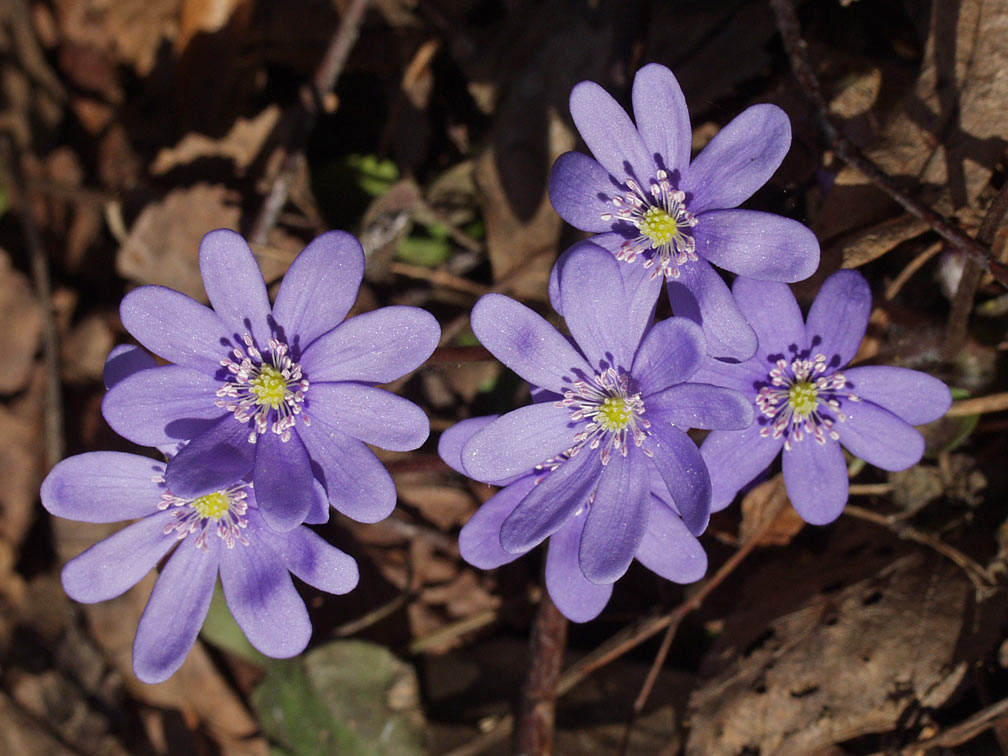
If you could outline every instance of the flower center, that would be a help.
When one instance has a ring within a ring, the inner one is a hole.
[[[639,392],[631,394],[628,374],[614,368],[610,368],[590,381],[580,379],[574,382],[573,388],[564,392],[564,399],[554,406],[570,408],[570,419],[577,423],[588,422],[574,435],[574,445],[560,456],[573,457],[583,448],[600,449],[600,455],[603,465],[608,464],[614,449],[626,457],[628,436],[632,438],[634,444],[640,447],[647,435],[646,431],[651,425],[644,417],[644,404]]]
[[[174,507],[173,516],[163,531],[166,535],[175,531],[180,542],[191,534],[196,534],[196,546],[205,552],[210,537],[214,534],[221,538],[229,549],[240,543],[247,546],[249,542],[244,532],[247,527],[247,484],[242,483],[190,500],[179,497],[167,491],[162,492],[158,508],[163,511]],[[164,483],[163,476],[155,476],[155,482]]]
[[[641,233],[651,241],[653,246],[667,245],[673,240],[678,232],[678,224],[666,211],[658,207],[650,207],[644,214],[639,227]]]
[[[244,350],[233,348],[232,358],[222,360],[221,364],[229,373],[225,382],[216,392],[218,398],[216,405],[234,414],[236,419],[244,423],[252,421],[254,425],[248,437],[249,443],[255,443],[260,435],[270,429],[285,442],[289,440],[298,415],[307,426],[310,418],[303,412],[306,393],[310,384],[303,375],[301,366],[290,358],[288,346],[275,338],[269,340],[269,354],[265,357],[255,346],[249,334],[243,337]]]
[[[788,399],[795,414],[801,416],[808,416],[814,411],[818,403],[816,388],[809,381],[800,381],[793,384],[789,390],[789,395]]]
[[[651,278],[663,275],[671,280],[680,277],[679,267],[688,262],[698,260],[693,236],[683,231],[697,225],[697,218],[686,209],[684,192],[672,188],[666,171],[660,169],[648,192],[633,179],[628,179],[624,184],[625,192],[612,198],[616,211],[601,214],[602,221],[622,221],[636,227],[638,235],[623,242],[616,258],[631,263],[641,254],[645,257],[644,267],[652,269]]]
[[[207,495],[202,496],[192,501],[190,505],[202,518],[218,521],[229,511],[230,505],[227,497],[222,493],[218,491]]]
[[[606,397],[596,414],[596,421],[604,431],[611,432],[622,431],[628,426],[633,416],[628,400],[623,397]]]
[[[756,404],[763,417],[764,426],[760,432],[762,437],[785,438],[785,449],[790,450],[794,442],[800,442],[809,434],[820,444],[825,444],[827,439],[838,440],[839,436],[834,429],[835,423],[845,421],[842,405],[844,401],[860,402],[860,398],[850,391],[852,387],[840,371],[826,375],[827,357],[820,353],[810,359],[796,358],[789,363],[783,358],[776,361],[768,374],[767,383],[757,391]]]

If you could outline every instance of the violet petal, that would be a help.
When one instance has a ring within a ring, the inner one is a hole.
[[[847,401],[842,404],[841,411],[846,419],[833,425],[841,444],[854,455],[877,467],[890,471],[904,470],[920,461],[925,447],[923,436],[912,426],[889,411],[870,402],[857,402]]]
[[[418,406],[404,398],[383,389],[352,382],[327,383],[312,383],[309,394],[310,402],[307,412],[312,422],[319,421],[343,433],[386,450],[405,451],[416,449],[425,442],[429,434],[429,421],[425,413]]]
[[[759,343],[757,356],[764,361],[769,354],[792,355],[807,348],[804,319],[792,291],[786,284],[739,277],[734,281],[732,292],[742,312],[755,332]],[[763,379],[772,365],[764,363]]]
[[[216,393],[222,382],[187,367],[168,365],[140,371],[121,380],[108,391],[102,402],[102,413],[109,425],[120,435],[138,444],[155,446],[192,438],[208,429],[225,416],[226,410],[216,406],[217,397]]]
[[[647,333],[635,357],[631,371],[643,396],[648,397],[669,387],[689,379],[704,361],[706,354],[706,341],[700,326],[686,318],[674,317],[659,322]]]
[[[695,262],[680,266],[680,278],[666,281],[666,286],[674,314],[688,318],[702,326],[707,342],[708,354],[713,357],[726,358],[742,361],[749,359],[755,353],[757,344],[756,336],[740,310],[727,285],[707,261],[702,258]]]
[[[531,384],[560,393],[570,388],[575,372],[590,376],[593,371],[579,352],[547,321],[529,308],[510,298],[497,294],[487,294],[474,305],[471,315],[471,326],[478,340],[501,362]]]
[[[435,318],[420,307],[390,306],[361,314],[347,320],[315,341],[304,353],[300,363],[310,382],[358,381],[368,383],[387,383],[416,370],[431,354],[440,340],[440,328]]]
[[[525,406],[501,416],[473,435],[462,448],[462,465],[470,477],[483,482],[496,482],[527,472],[573,446],[575,435],[579,429],[570,419],[570,408],[555,406],[552,402]]]
[[[864,277],[855,270],[840,270],[827,278],[812,305],[806,321],[806,342],[810,347],[813,355],[820,353],[825,355],[829,364],[836,366],[846,366],[857,352],[865,333],[871,308],[871,291]]]
[[[621,182],[632,176],[643,188],[647,188],[657,169],[634,124],[620,105],[599,85],[590,81],[583,81],[573,88],[570,97],[570,111],[574,122],[586,145],[601,165],[616,179]]]
[[[810,277],[818,266],[820,255],[819,243],[814,233],[800,222],[774,214],[741,209],[707,211],[700,217],[694,232],[697,253],[715,265],[739,275],[770,281],[795,282]]]
[[[651,452],[653,461],[667,486],[673,501],[691,533],[698,535],[706,528],[709,519],[711,495],[711,482],[707,467],[694,442],[682,430],[667,424],[659,423],[652,426],[646,445]]]
[[[610,599],[613,589],[613,583],[595,583],[587,580],[579,565],[578,558],[584,524],[586,519],[584,513],[569,519],[549,540],[545,570],[545,584],[551,599],[563,615],[573,622],[586,622],[598,616]]]
[[[231,346],[229,328],[214,311],[178,291],[158,286],[143,286],[125,295],[119,307],[123,327],[150,351],[170,362],[212,375],[221,369],[220,360],[228,356]]]
[[[268,656],[276,658],[289,658],[301,652],[307,646],[312,630],[306,607],[294,586],[287,569],[280,557],[260,540],[250,545],[221,550],[220,574],[223,591],[229,610],[253,647]]]
[[[64,459],[55,466],[42,483],[40,496],[43,506],[53,515],[81,522],[108,523],[144,517],[154,512],[161,499],[161,488],[152,478],[164,475],[165,464],[149,458],[127,453],[107,451],[86,453]]]
[[[627,322],[628,303],[618,262],[606,251],[589,242],[583,242],[572,249],[560,273],[560,293],[568,329],[595,372],[602,372],[609,367],[629,368],[643,331],[643,323],[638,323],[640,330],[628,328],[632,325]]]
[[[286,569],[303,581],[322,591],[339,595],[347,593],[355,588],[359,580],[359,570],[355,560],[339,549],[331,545],[309,528],[298,527],[285,534],[274,533],[264,525],[257,528],[256,539],[266,544],[282,561]]]
[[[206,552],[195,546],[196,538],[187,538],[179,546],[167,562],[157,581],[138,624],[133,646],[133,669],[138,678],[149,684],[163,682],[178,670],[195,642],[198,633],[208,612],[218,571],[222,541],[218,538],[208,538]]]
[[[292,347],[303,352],[318,337],[340,324],[355,302],[363,276],[364,256],[360,243],[351,234],[341,231],[330,231],[315,238],[294,260],[283,279],[273,309],[273,315]]]
[[[739,391],[712,385],[691,382],[678,384],[648,398],[646,405],[648,419],[652,422],[668,421],[682,429],[691,428],[729,430],[742,430],[752,425],[754,418],[754,406],[751,400]]]
[[[843,374],[851,386],[851,392],[864,400],[883,407],[912,425],[921,425],[935,420],[944,415],[951,405],[952,397],[948,387],[941,381],[923,372],[890,366],[867,366],[845,369]]]
[[[556,212],[569,224],[584,231],[595,232],[609,231],[613,223],[612,217],[604,221],[601,216],[614,213],[611,197],[616,191],[608,172],[596,161],[580,152],[568,152],[559,156],[553,165],[549,177],[549,198]]]
[[[64,589],[71,598],[82,603],[97,603],[120,595],[135,585],[152,570],[177,541],[174,533],[165,534],[164,530],[172,519],[172,511],[158,512],[154,501],[147,506],[147,516],[104,539],[66,563],[62,571],[61,578]]]
[[[640,134],[651,156],[671,175],[678,170],[680,180],[689,164],[692,141],[692,131],[686,101],[677,79],[669,69],[659,64],[652,63],[637,70],[632,87],[632,100],[634,117]]]
[[[702,578],[707,570],[707,556],[702,546],[695,536],[689,532],[679,515],[657,499],[651,497],[648,526],[637,552],[636,557],[643,565],[663,578],[682,584],[692,583]]]
[[[159,366],[157,362],[153,357],[140,347],[129,344],[120,344],[113,348],[106,358],[103,368],[103,381],[106,389],[109,389],[128,377],[143,370]]]
[[[480,506],[459,532],[459,548],[461,556],[470,564],[481,569],[492,569],[511,562],[521,556],[524,552],[511,553],[501,548],[500,537],[502,525],[520,503],[532,490],[536,484],[536,475],[526,475],[502,489]]]
[[[462,420],[444,431],[439,438],[438,447],[439,456],[447,465],[460,474],[469,476],[462,464],[462,449],[471,437],[491,422],[499,417],[499,415],[489,415]]]
[[[771,104],[757,104],[746,109],[716,134],[690,165],[681,187],[692,198],[688,200],[688,209],[696,215],[711,209],[736,208],[767,182],[779,166],[790,147],[791,131],[789,117],[778,107]]]
[[[848,474],[840,444],[830,441],[820,445],[813,437],[807,437],[799,442],[793,442],[790,450],[785,449],[782,456],[782,469],[788,497],[797,512],[806,522],[817,525],[827,524],[839,517],[848,498]]]
[[[709,470],[712,488],[711,511],[719,511],[731,504],[740,489],[753,480],[768,467],[784,446],[784,438],[763,438],[760,434],[763,426],[755,423],[747,429],[740,431],[712,431],[703,442],[699,450]]]
[[[500,533],[500,544],[505,551],[518,554],[527,552],[558,530],[590,496],[595,489],[602,466],[598,451],[585,448],[574,457],[564,462],[554,471],[548,474],[519,504],[503,524]]]
[[[626,572],[643,538],[647,527],[650,504],[648,459],[638,447],[631,446],[626,457],[615,452],[602,470],[596,493],[588,510],[579,548],[579,564],[584,575],[590,582],[602,584],[615,582]]]
[[[268,431],[260,436],[255,446],[255,460],[253,468],[253,481],[256,498],[263,518],[268,526],[275,531],[285,533],[304,522],[312,508],[315,496],[314,484],[309,455],[297,431],[292,432],[289,440],[285,442],[275,433]]]
[[[270,306],[265,284],[258,264],[246,240],[235,232],[225,228],[206,233],[201,242],[199,252],[199,264],[206,292],[214,310],[227,327],[230,333],[240,339],[247,333],[251,335],[259,348],[265,350],[272,334],[269,324]]]
[[[315,475],[319,476],[327,491],[330,504],[343,514],[358,522],[371,523],[383,520],[394,510],[397,496],[394,484],[388,472],[372,451],[362,442],[321,423],[299,427],[298,433],[308,449],[315,467]]]
[[[232,416],[227,416],[189,442],[168,464],[165,476],[168,489],[176,495],[185,498],[193,498],[221,490],[243,478],[253,467],[256,445],[248,442],[248,425],[235,420]]]

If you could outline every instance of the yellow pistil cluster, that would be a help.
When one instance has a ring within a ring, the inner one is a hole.
[[[201,518],[217,521],[221,520],[230,508],[229,498],[222,492],[218,491],[213,493],[202,496],[192,501],[191,506]]]
[[[798,381],[791,386],[788,392],[788,400],[792,408],[794,414],[800,417],[807,417],[815,411],[818,403],[818,397],[816,388],[810,381]]]
[[[601,429],[611,432],[624,430],[631,421],[633,414],[625,398],[621,397],[607,397],[600,407],[596,416],[596,421]]]
[[[639,229],[642,235],[648,238],[655,247],[669,244],[678,235],[678,225],[675,219],[668,214],[664,209],[653,206],[647,209],[640,222]]]
[[[284,402],[288,391],[287,380],[279,370],[269,365],[263,365],[258,376],[253,379],[248,390],[254,395],[259,406],[264,406],[277,410]]]

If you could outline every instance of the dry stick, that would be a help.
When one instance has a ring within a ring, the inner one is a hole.
[[[951,361],[960,351],[966,339],[969,315],[972,311],[976,292],[980,284],[983,271],[979,263],[971,258],[967,257],[953,302],[946,329],[943,351],[943,356],[946,361]],[[977,234],[977,241],[988,247],[993,244],[994,239],[1008,209],[1008,183],[1001,190],[983,219]]]
[[[541,595],[531,638],[529,668],[518,714],[514,745],[514,753],[518,756],[549,756],[553,752],[555,721],[555,702],[557,695],[557,682],[562,665],[567,636],[567,619],[560,612],[551,599],[548,592],[544,590]]]
[[[996,725],[1008,722],[1008,697],[981,710],[961,723],[927,739],[918,741],[902,749],[900,753],[906,756],[923,753],[930,748],[940,747],[944,748],[955,747],[972,739],[985,730]]]
[[[359,34],[359,28],[369,0],[352,0],[342,17],[325,54],[312,79],[309,95],[291,117],[292,125],[285,156],[255,219],[249,238],[253,244],[264,244],[271,230],[275,225],[288,196],[293,179],[303,159],[303,146],[315,123],[319,111],[326,97],[334,87]]]
[[[962,568],[976,589],[981,592],[990,591],[996,584],[996,580],[987,569],[954,547],[927,533],[919,530],[894,518],[848,503],[843,513],[884,527],[901,539],[914,541],[929,547]]]
[[[778,505],[768,512],[758,529],[692,597],[668,616],[669,622],[659,650],[637,697],[625,728],[619,752],[619,756],[625,756],[628,748],[633,727],[644,708],[667,656],[679,625],[688,613],[699,606],[707,595],[728,576],[772,528],[781,512],[788,503],[787,498],[782,498]]]
[[[43,357],[46,374],[46,381],[43,411],[47,470],[63,458],[64,449],[63,428],[63,410],[60,379],[59,352],[59,343],[51,299],[51,288],[47,256],[40,234],[32,217],[20,164],[9,135],[3,135],[0,139],[3,161],[8,168],[8,193],[17,207],[29,255],[32,277],[37,296],[43,307]]]
[[[869,159],[832,124],[828,106],[807,54],[807,45],[803,40],[793,0],[769,0],[795,76],[803,90],[817,110],[822,128],[833,150],[840,158],[863,174],[870,182],[887,194],[908,212],[926,222],[930,228],[955,247],[963,251],[1004,286],[1008,287],[1008,268],[992,256],[989,247],[968,236],[944,217],[926,205],[911,197],[892,178]]]

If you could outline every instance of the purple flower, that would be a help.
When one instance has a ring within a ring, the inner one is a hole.
[[[589,583],[610,584],[622,575],[642,546],[652,514],[653,477],[660,478],[667,490],[663,504],[695,535],[705,528],[709,513],[710,484],[707,469],[685,428],[744,428],[752,422],[752,407],[739,392],[688,382],[706,354],[702,330],[690,320],[671,317],[645,332],[645,323],[627,318],[628,299],[616,260],[605,251],[586,241],[572,251],[561,273],[560,294],[574,345],[531,309],[496,293],[482,297],[470,316],[475,335],[495,356],[533,386],[537,402],[504,415],[483,426],[461,447],[459,464],[470,477],[487,482],[516,481],[499,495],[515,505],[500,522],[498,543],[490,545],[510,554],[523,554],[582,514],[583,527],[563,531],[576,546],[578,568]]]
[[[797,303],[787,285],[739,278],[732,287],[735,299],[760,340],[757,355],[745,362],[732,365],[709,358],[696,378],[745,392],[755,407],[757,423],[743,431],[713,430],[700,448],[712,476],[712,509],[719,510],[730,504],[739,489],[765,469],[783,448],[782,465],[785,485],[792,504],[803,519],[814,524],[826,524],[839,516],[848,498],[848,476],[841,445],[852,454],[884,470],[897,471],[919,462],[924,450],[923,436],[913,427],[940,418],[951,405],[951,393],[942,382],[922,372],[890,366],[867,366],[844,369],[854,356],[864,336],[871,307],[871,292],[865,279],[857,271],[841,270],[826,279],[804,323]]]
[[[347,233],[333,231],[317,238],[295,259],[284,278],[272,309],[261,273],[247,244],[237,233],[219,229],[204,236],[199,252],[200,266],[212,310],[178,292],[158,286],[144,286],[127,295],[120,306],[123,325],[142,345],[173,364],[142,370],[111,387],[103,403],[103,414],[115,431],[138,444],[161,446],[192,439],[170,462],[165,476],[170,489],[181,497],[198,498],[251,475],[263,518],[274,530],[287,531],[304,521],[312,504],[316,482],[323,486],[333,507],[356,520],[375,523],[393,510],[396,498],[393,480],[365,443],[391,450],[411,450],[423,444],[430,430],[426,415],[415,404],[373,385],[396,379],[421,365],[438,343],[440,330],[433,316],[414,307],[387,307],[342,321],[356,298],[365,262],[359,242]]]
[[[305,606],[288,573],[323,591],[341,594],[352,590],[358,582],[357,562],[302,525],[281,535],[265,525],[251,486],[242,480],[196,498],[178,497],[165,486],[165,464],[140,456],[116,452],[94,452],[71,457],[57,464],[41,487],[41,501],[50,513],[73,520],[102,523],[140,518],[65,564],[61,582],[70,598],[89,604],[118,596],[136,584],[177,545],[161,571],[138,626],[133,648],[134,671],[143,682],[154,683],[168,679],[183,663],[207,614],[218,572],[229,609],[254,647],[270,657],[290,657],[303,651],[311,635],[311,626]]]
[[[678,583],[695,582],[706,573],[707,557],[699,541],[688,529],[679,515],[666,485],[653,466],[650,471],[650,490],[644,534],[633,556],[644,566],[663,577]],[[613,582],[598,583],[587,580],[580,566],[579,552],[588,512],[588,507],[581,506],[549,537],[545,569],[545,585],[554,603],[566,617],[577,622],[585,622],[597,616],[608,602],[613,590]],[[508,481],[494,481],[504,487],[480,507],[462,529],[459,538],[460,552],[466,561],[480,569],[492,569],[517,559],[528,551],[508,552],[502,548],[500,538],[502,526],[521,503],[550,473],[548,468],[531,470]],[[462,449],[475,434],[495,420],[497,415],[463,420],[443,433],[439,442],[439,455],[456,471],[467,474],[462,465]]]
[[[759,279],[794,282],[810,276],[819,263],[819,245],[812,231],[795,221],[768,213],[736,209],[773,175],[791,144],[790,124],[785,113],[771,103],[749,107],[719,132],[691,163],[692,132],[684,96],[674,75],[666,67],[651,63],[638,71],[633,82],[632,99],[636,127],[616,101],[594,82],[584,81],[574,87],[569,101],[573,121],[595,159],[573,151],[558,157],[548,181],[551,201],[562,218],[577,228],[599,234],[591,239],[626,263],[620,269],[632,297],[632,314],[646,319],[653,310],[663,278],[666,282],[673,311],[702,324],[711,355],[745,360],[755,352],[756,339],[712,264],[737,274]],[[551,279],[551,298],[556,304],[557,278]]]

